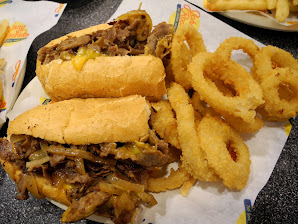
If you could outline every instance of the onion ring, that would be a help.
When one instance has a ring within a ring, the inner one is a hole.
[[[192,75],[192,83],[193,87],[200,95],[202,100],[206,101],[208,104],[216,110],[224,111],[228,112],[234,116],[242,118],[246,123],[253,123],[256,115],[255,109],[260,105],[264,103],[262,99],[263,95],[261,87],[259,85],[242,66],[231,60],[222,58],[216,54],[208,53],[198,53],[193,59],[189,66],[189,70]],[[226,83],[233,86],[236,92],[236,96],[232,97],[224,95],[219,89],[214,87],[216,85],[210,85],[206,79],[205,75],[209,75],[216,79],[220,79]]]
[[[204,101],[200,100],[200,96],[199,96],[198,92],[194,92],[191,99],[191,102],[194,108],[200,115],[202,117],[206,116],[208,114],[212,116],[219,117],[223,116],[227,123],[237,131],[241,133],[250,133],[255,132],[260,129],[261,129],[263,125],[263,121],[260,118],[256,117],[253,123],[248,123],[244,122],[241,118],[233,116],[226,112],[222,111],[216,111],[211,107],[208,106]]]
[[[176,82],[181,85],[186,89],[191,89],[191,75],[187,70],[187,66],[190,62],[192,57],[193,57],[200,52],[206,52],[206,48],[202,36],[194,26],[190,24],[184,24],[179,26],[176,32],[173,37],[171,54],[171,58],[170,62],[175,81]],[[190,54],[189,53],[185,55],[185,54],[181,52],[185,52],[187,48],[184,42],[185,40],[189,46]]]
[[[191,54],[191,53],[189,49],[185,43],[181,43],[180,54],[184,56],[184,57],[183,61],[182,58],[179,62],[181,66],[181,68],[185,70],[190,62]],[[173,69],[173,62],[172,55],[169,61],[168,65],[166,65],[166,83],[169,84],[175,81],[175,77]],[[171,56],[173,53],[173,51],[171,47]],[[175,73],[177,77],[177,72],[179,76],[179,74],[177,71]],[[175,56],[178,57],[178,55]]]
[[[259,52],[259,47],[255,44],[253,40],[248,39],[241,37],[231,37],[222,42],[215,52],[216,54],[220,54],[222,57],[229,58],[230,60],[233,49],[234,50],[238,50],[242,49],[254,62],[254,60],[255,55]]]
[[[264,109],[264,105],[262,105],[262,107],[257,108],[257,112],[262,116],[262,119],[267,121],[274,122],[281,122],[287,120],[284,118],[282,118],[274,116],[270,116],[266,110]]]
[[[192,96],[191,101],[191,103],[195,110],[196,111],[200,114],[201,118],[200,120],[207,114],[209,114],[213,116],[217,116],[219,115],[213,108],[209,107],[209,105],[207,103],[200,99],[200,95],[195,91]]]
[[[208,165],[214,169],[214,170],[223,180],[224,185],[225,185],[231,189],[236,188],[234,189],[242,190],[245,186],[248,180],[250,172],[250,166],[251,162],[248,148],[241,138],[239,134],[236,132],[220,118],[207,115],[199,124],[198,129],[198,134],[202,149],[207,154]]]
[[[260,51],[259,47],[255,44],[253,40],[248,39],[241,37],[230,37],[220,44],[220,45],[215,52],[217,54],[221,56],[222,57],[229,58],[230,60],[233,49],[234,50],[243,50],[243,52],[247,54],[251,59],[254,65],[255,61],[255,57]],[[254,71],[255,67],[255,65],[251,69],[251,74],[256,81],[257,79],[257,78]]]
[[[205,181],[217,181],[218,177],[213,171],[209,169],[205,156],[205,154],[200,147],[200,145],[195,125],[194,110],[192,106],[189,102],[188,96],[182,86],[176,83],[171,83],[171,86],[168,90],[168,97],[172,107],[175,111],[177,120],[178,128],[178,138],[182,151],[181,162],[182,160],[182,165],[194,178]]]
[[[298,113],[298,70],[292,70],[289,68],[276,68],[272,74],[264,79],[261,83],[262,90],[263,88],[265,104],[260,108],[264,108],[257,111],[267,120],[274,121],[284,121],[288,119],[297,115]],[[279,89],[282,84],[289,86],[293,92],[292,96],[288,99],[281,98],[280,95]]]
[[[149,178],[148,181],[147,190],[151,192],[155,192],[157,193],[159,192],[163,192],[167,190],[171,190],[176,189],[181,187],[185,181],[188,181],[190,176],[186,171],[186,170],[179,166],[177,170],[173,170],[175,169],[171,168],[170,174],[168,177],[154,178]]]
[[[295,70],[298,71],[298,61],[288,52],[279,48],[269,45],[267,46],[262,48],[260,52],[255,57],[255,61],[254,66],[252,70],[253,70],[259,82],[260,82],[270,75],[274,70],[276,68],[283,68],[287,67],[291,69],[291,70]]]
[[[219,112],[223,117],[228,124],[237,131],[241,133],[252,133],[257,131],[263,127],[264,123],[260,118],[256,116],[253,122],[251,123],[244,122],[241,118],[233,116],[228,113],[224,112]]]

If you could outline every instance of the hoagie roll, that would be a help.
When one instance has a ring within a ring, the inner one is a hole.
[[[134,10],[119,17],[114,21],[106,24],[102,24],[71,33],[67,35],[51,41],[38,51],[36,69],[36,73],[45,91],[52,99],[56,101],[74,98],[107,97],[119,97],[136,94],[145,96],[150,100],[158,100],[166,93],[165,82],[165,70],[163,62],[163,58],[170,53],[169,46],[164,43],[169,42],[174,31],[173,25],[165,24],[159,25],[158,32],[151,32],[152,26],[152,22],[150,17],[145,11],[139,10]],[[155,54],[157,49],[158,55]]]

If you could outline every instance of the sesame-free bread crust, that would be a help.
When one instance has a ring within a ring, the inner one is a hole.
[[[165,70],[162,61],[156,57],[148,55],[148,56],[143,55],[141,56],[118,56],[108,57],[100,56],[93,59],[88,59],[80,71],[75,69],[71,61],[64,61],[60,59],[51,61],[50,63],[42,65],[40,61],[37,61],[36,73],[47,95],[52,99],[57,101],[74,98],[107,97],[121,97],[136,94],[149,97],[152,100],[158,100],[166,93],[165,80]]]
[[[88,59],[84,64],[80,71],[76,70],[73,65],[71,60],[67,61],[60,59],[54,60],[47,64],[42,64],[40,60],[37,60],[36,67],[36,74],[40,81],[45,91],[53,100],[58,101],[74,98],[107,97],[119,97],[136,94],[146,96],[151,100],[158,100],[166,93],[165,80],[165,70],[162,61],[157,57],[150,55],[140,55],[138,56],[99,56],[94,59]],[[74,32],[49,42],[45,47],[55,46],[69,37],[81,36],[112,27],[107,24],[101,24],[86,29]]]
[[[74,99],[57,102],[46,105],[41,105],[27,111],[19,116],[9,124],[7,132],[9,139],[12,134],[24,134],[39,138],[64,144],[85,145],[114,142],[130,142],[148,139],[149,127],[148,122],[150,114],[149,106],[145,98],[138,95],[116,98],[101,98],[79,99]]]

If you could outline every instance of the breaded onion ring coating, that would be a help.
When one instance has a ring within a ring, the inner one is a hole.
[[[298,70],[292,70],[289,68],[276,68],[272,74],[264,79],[261,83],[261,86],[263,90],[265,103],[259,111],[263,117],[267,120],[274,121],[285,121],[292,117],[296,116],[298,113]],[[279,90],[283,86],[287,86],[288,90],[288,97],[285,92],[283,98],[281,97],[281,93]]]
[[[263,127],[264,123],[260,118],[256,116],[253,123],[248,123],[244,122],[242,118],[236,117],[228,113],[224,112],[220,112],[223,117],[228,124],[237,131],[241,133],[252,133],[257,131]]]
[[[237,131],[241,133],[250,133],[255,132],[262,128],[262,127],[264,123],[263,122],[260,118],[256,117],[255,116],[255,121],[252,123],[247,123],[243,121],[243,119],[234,116],[226,112],[222,111],[216,111],[212,108],[207,105],[204,101],[200,100],[200,96],[199,96],[198,92],[194,92],[194,93],[191,99],[191,102],[195,110],[203,117],[207,115],[208,114],[212,116],[219,117],[224,117],[225,121],[230,124],[231,128],[232,127]]]
[[[170,60],[172,70],[174,77],[175,82],[181,85],[186,89],[191,89],[191,76],[187,69],[187,67],[190,62],[192,57],[201,52],[206,52],[206,47],[203,40],[202,36],[194,26],[190,24],[184,24],[179,26],[176,32],[173,37],[171,55],[171,62]],[[184,41],[186,41],[188,45],[190,50],[190,54],[183,53],[187,48]]]
[[[233,115],[233,116],[242,118],[246,123],[253,123],[256,115],[255,109],[260,105],[264,103],[262,99],[263,95],[262,90],[260,86],[243,67],[230,59],[222,58],[216,54],[208,53],[200,53],[195,56],[189,66],[189,70],[192,75],[192,83],[193,87],[200,95],[202,100],[203,100],[216,110],[221,111],[225,111]],[[224,83],[233,87],[236,93],[233,97],[224,95],[220,90],[213,85],[209,83],[208,78],[215,79],[221,79]]]
[[[195,91],[192,96],[191,101],[191,103],[193,107],[201,116],[202,117],[206,116],[206,114],[209,114],[213,116],[218,116],[219,114],[205,102],[200,99],[200,95]]]
[[[259,82],[260,82],[266,78],[277,68],[284,68],[288,67],[292,70],[294,70],[298,71],[298,60],[293,57],[290,53],[286,51],[274,46],[269,45],[267,46],[262,48],[260,52],[255,57],[255,62],[252,70],[255,72],[255,76],[256,76]]]
[[[227,58],[231,58],[232,51],[235,50],[243,50],[244,53],[248,54],[249,57],[254,61],[255,54],[256,55],[259,51],[259,47],[255,44],[253,40],[248,39],[241,37],[231,37],[222,42],[215,52],[217,54],[219,54],[223,57]]]
[[[192,106],[189,102],[188,94],[185,91],[182,86],[176,83],[171,83],[171,86],[168,90],[168,97],[172,107],[176,113],[176,117],[178,126],[178,139],[181,147],[182,153],[181,159],[182,163],[182,167],[186,169],[194,178],[205,181],[218,181],[218,177],[213,170],[209,169],[205,155],[201,148],[196,130],[195,123],[194,110]]]
[[[186,197],[189,191],[194,184],[195,184],[196,180],[196,179],[191,176],[190,175],[189,180],[185,181],[182,186],[180,192],[182,196]]]
[[[178,169],[176,170],[175,171],[172,167],[168,177],[152,178],[150,178],[148,179],[147,190],[151,192],[156,192],[156,193],[160,192],[164,192],[168,190],[171,190],[179,188],[184,184],[184,182],[188,181],[190,177],[190,173],[189,175],[186,170],[179,165]]]
[[[214,169],[214,170],[223,180],[224,185],[225,185],[231,189],[235,189],[242,190],[246,185],[249,178],[251,161],[250,160],[250,156],[248,148],[238,133],[236,132],[227,124],[221,119],[217,117],[212,117],[208,115],[203,118],[198,127],[198,134],[202,149],[207,155],[208,165]]]
[[[173,146],[180,149],[178,138],[177,124],[175,116],[169,101],[168,101],[163,100],[156,103],[151,103],[152,110],[150,118],[149,123],[159,136],[167,142],[171,144]]]
[[[221,56],[222,57],[229,58],[230,60],[233,49],[234,50],[243,50],[243,52],[247,54],[251,59],[254,65],[255,61],[255,57],[260,51],[259,47],[255,44],[253,40],[248,39],[241,37],[230,37],[222,42],[215,52],[217,54]],[[256,81],[257,77],[255,75],[255,71],[254,73],[255,65],[251,69],[251,74]]]
[[[180,55],[183,55],[184,59],[181,59],[179,62],[181,66],[180,70],[182,69],[183,71],[187,69],[187,67],[190,62],[191,57],[191,53],[188,47],[184,42],[182,45],[181,43]],[[175,67],[174,63],[173,62],[173,57],[171,56],[169,64],[166,67],[166,80],[167,88],[170,83],[175,81],[174,71],[173,70],[173,66]],[[177,76],[177,72],[178,72],[176,69],[175,73]],[[173,54],[172,51],[171,49],[171,54]],[[175,56],[178,57],[179,55]]]

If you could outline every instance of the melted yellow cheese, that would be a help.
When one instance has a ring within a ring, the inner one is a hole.
[[[77,71],[80,71],[85,63],[88,59],[94,59],[94,58],[99,56],[101,54],[98,51],[84,47],[80,47],[78,51],[76,56],[72,57],[72,63],[74,67]]]
[[[72,190],[73,189],[73,185],[69,184],[64,184],[64,189],[67,190]]]

